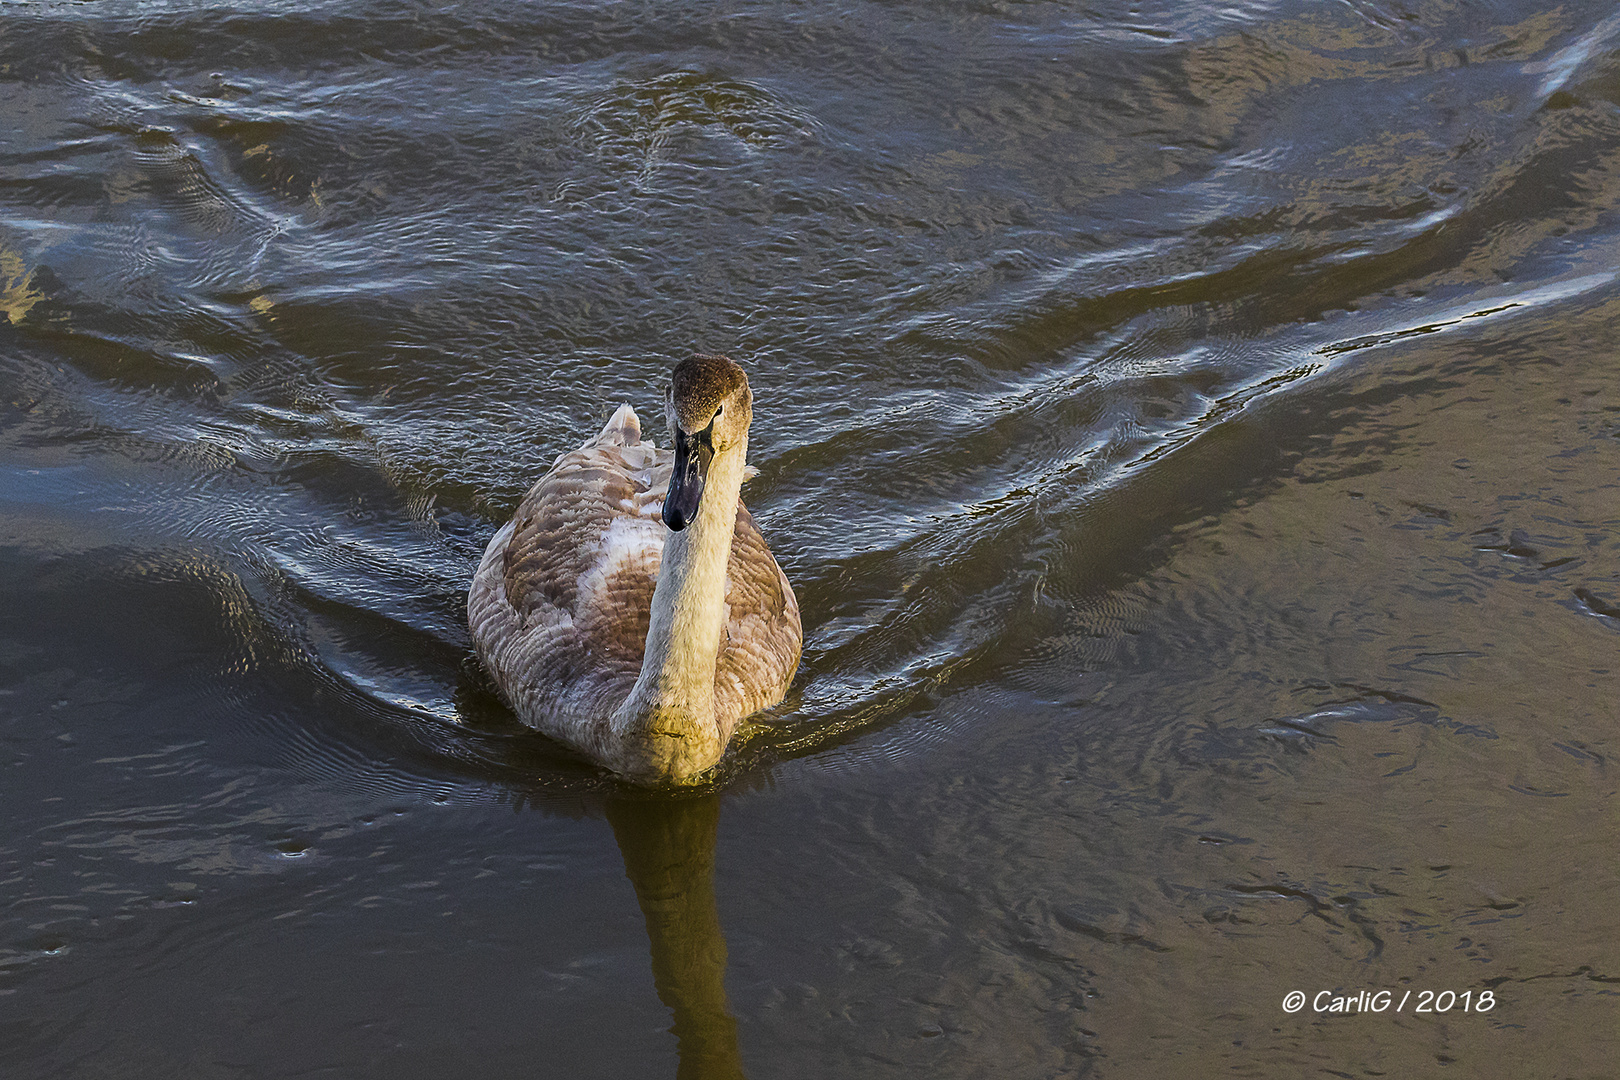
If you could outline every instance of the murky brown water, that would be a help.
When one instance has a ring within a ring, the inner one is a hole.
[[[0,9],[0,1048],[6,1077],[805,1077],[1608,1076],[1620,1051],[1620,871],[1615,761],[1620,753],[1620,18],[1602,4],[765,4],[660,4],[12,4]],[[539,472],[623,400],[650,410],[672,361],[698,348],[746,360],[757,392],[750,504],[800,595],[808,641],[795,691],[734,754],[713,790],[680,801],[628,792],[512,721],[472,662],[462,603],[477,552]],[[1361,1013],[1317,1011],[1368,990]]]

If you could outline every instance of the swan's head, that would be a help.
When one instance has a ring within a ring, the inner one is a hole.
[[[723,356],[696,355],[676,365],[666,397],[666,414],[674,447],[674,469],[662,511],[663,522],[674,531],[682,530],[696,517],[712,458],[745,447],[752,416],[752,398],[746,375],[738,365]]]

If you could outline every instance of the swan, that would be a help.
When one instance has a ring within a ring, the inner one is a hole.
[[[576,450],[562,453],[488,544],[467,597],[469,626],[480,660],[521,722],[563,742],[629,781],[647,785],[692,783],[719,760],[742,718],[781,701],[796,670],[802,646],[801,616],[793,590],[738,496],[746,476],[755,473],[745,462],[753,398],[744,370],[724,356],[696,355],[675,366],[664,398],[673,448],[661,451],[641,437],[639,420],[629,404],[621,405],[600,433]]]

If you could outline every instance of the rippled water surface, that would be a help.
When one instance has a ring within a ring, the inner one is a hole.
[[[1602,3],[767,3],[267,3],[12,3],[0,8],[0,1044],[7,1077],[1071,1077],[1612,1075],[1620,962],[1620,392],[1620,17]],[[807,640],[799,679],[696,798],[637,796],[514,721],[477,669],[463,619],[476,556],[539,473],[626,400],[653,420],[669,367],[695,349],[744,361],[757,395],[748,502],[800,595]],[[1409,1002],[1347,1016],[1317,1009],[1362,989]],[[1470,1006],[1420,1014],[1421,995],[1450,991]]]

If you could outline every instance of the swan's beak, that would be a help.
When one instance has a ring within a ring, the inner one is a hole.
[[[671,530],[681,531],[695,518],[703,491],[707,472],[713,455],[712,427],[688,436],[677,427],[675,434],[675,451],[674,466],[669,487],[663,504],[662,519]]]

